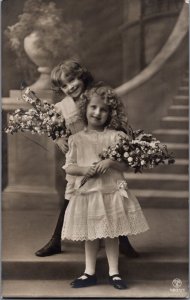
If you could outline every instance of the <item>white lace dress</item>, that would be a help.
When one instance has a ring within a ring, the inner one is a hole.
[[[149,228],[138,201],[134,195],[129,190],[122,172],[111,169],[104,174],[90,179],[83,186],[79,188],[82,176],[75,176],[74,191],[71,196],[65,215],[62,233],[62,239],[79,240],[93,240],[99,238],[104,238],[108,237],[113,238],[122,235],[138,234],[145,231]],[[93,163],[99,161],[99,153],[110,145],[118,141],[118,135],[124,133],[112,130],[105,130],[102,132],[84,130],[74,135],[69,137],[69,150],[66,156],[66,163],[64,168],[71,164],[76,164],[80,166],[89,166]]]

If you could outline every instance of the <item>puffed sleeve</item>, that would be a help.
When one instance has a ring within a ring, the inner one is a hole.
[[[66,160],[65,165],[61,168],[65,169],[70,165],[78,163],[77,162],[77,151],[76,144],[75,144],[73,136],[71,135],[68,140],[68,145],[69,149],[67,153],[66,154]]]

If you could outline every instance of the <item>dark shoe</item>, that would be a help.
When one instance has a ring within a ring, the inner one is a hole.
[[[139,253],[137,252],[136,251],[132,246],[129,241],[128,237],[126,236],[120,236],[119,239],[119,247],[120,253],[124,254],[126,257],[135,258],[139,257]]]
[[[85,273],[81,276],[86,276],[86,278],[84,279],[78,278],[76,279],[72,282],[71,283],[72,288],[80,288],[92,286],[97,284],[97,280],[96,275],[90,275]]]
[[[114,288],[122,290],[120,289],[127,289],[127,285],[125,281],[122,280],[119,274],[114,274],[116,275],[109,276],[109,282]],[[119,277],[118,278],[120,279],[113,279],[115,278]]]
[[[61,253],[61,241],[56,240],[58,239],[52,238],[46,245],[35,253],[35,255],[41,257],[50,256],[56,254]]]

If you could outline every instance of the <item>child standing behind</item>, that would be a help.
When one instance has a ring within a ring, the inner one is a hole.
[[[72,134],[77,132],[84,128],[84,123],[80,115],[79,110],[79,102],[81,94],[92,84],[94,80],[90,72],[86,68],[81,66],[79,63],[73,60],[66,60],[57,65],[51,72],[51,78],[52,84],[54,88],[59,95],[61,94],[63,99],[59,102],[55,104],[55,109],[56,107],[58,113],[64,117],[67,128],[71,131]],[[62,202],[62,206],[54,232],[49,242],[35,253],[38,257],[50,256],[56,254],[61,253],[61,233],[65,211],[68,204],[69,195],[66,195],[66,199]],[[68,142],[66,138],[57,138],[55,141],[64,154],[68,151]],[[68,194],[72,189],[72,184],[71,181],[67,188]]]
[[[126,283],[119,274],[118,265],[119,248],[118,237],[122,236],[140,233],[147,230],[148,226],[137,199],[128,189],[123,173],[126,169],[125,163],[115,161],[108,159],[100,161],[99,156],[103,149],[115,143],[119,140],[119,135],[126,135],[122,132],[116,130],[122,126],[123,116],[119,101],[113,91],[109,87],[104,86],[100,87],[92,87],[85,95],[80,109],[87,126],[85,129],[69,137],[69,150],[66,156],[66,163],[64,167],[67,174],[75,176],[74,192],[72,194],[65,214],[65,218],[62,233],[62,238],[77,241],[85,241],[85,270],[82,276],[74,280],[71,284],[73,288],[79,288],[94,285],[98,282],[95,274],[96,258],[100,239],[104,239],[109,268],[109,281],[111,285],[118,289],[127,289]],[[90,179],[80,188],[81,179],[87,174],[91,175]]]
[[[77,62],[73,60],[68,60],[61,63],[52,70],[51,77],[52,82],[55,87],[65,96],[62,101],[61,101],[56,104],[57,112],[61,114],[65,119],[66,125],[71,132],[73,134],[79,131],[84,128],[84,122],[80,115],[79,109],[80,99],[81,94],[90,87],[94,80],[90,72],[86,68],[82,66]],[[48,243],[34,254],[41,257],[53,255],[61,252],[61,231],[62,229],[65,211],[68,204],[68,201],[73,190],[72,176],[67,186],[66,194],[61,209],[55,229],[52,237]],[[122,235],[120,243],[121,249],[126,255],[133,256],[138,255],[129,242],[128,238]],[[56,142],[63,152],[66,153],[68,149],[68,145],[67,140],[63,138],[58,138]]]

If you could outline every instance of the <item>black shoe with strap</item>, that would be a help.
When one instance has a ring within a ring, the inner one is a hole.
[[[78,278],[71,282],[71,287],[74,288],[80,288],[92,286],[97,284],[97,280],[96,275],[90,275],[86,273],[85,273]]]
[[[121,280],[121,276],[118,274],[114,274],[116,275],[109,276],[109,282],[114,288],[122,290],[125,289],[127,289],[127,285],[125,281],[122,278]]]
[[[50,256],[52,255],[61,253],[61,240],[58,239],[53,237],[47,244],[35,253],[35,255],[41,257]]]

